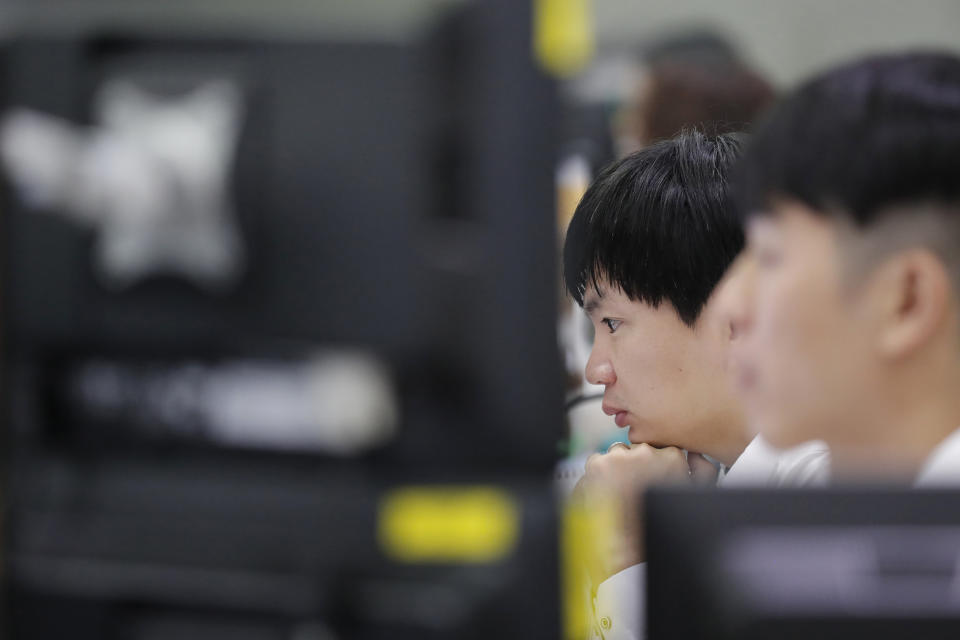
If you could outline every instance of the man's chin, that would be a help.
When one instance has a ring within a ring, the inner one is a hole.
[[[646,444],[657,448],[661,448],[669,446],[674,446],[679,448],[683,448],[681,445],[674,443],[638,428],[630,425],[628,433],[628,438],[632,445]]]

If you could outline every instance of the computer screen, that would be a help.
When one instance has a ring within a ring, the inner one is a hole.
[[[532,60],[530,3],[499,2],[438,4],[435,16],[401,38],[331,34],[318,7],[316,34],[306,22],[281,30],[252,3],[212,11],[209,2],[144,13],[110,3],[66,3],[19,23],[2,42],[0,156],[3,166],[2,272],[5,445],[4,583],[7,638],[167,638],[488,637],[509,625],[512,634],[557,636],[555,521],[550,473],[562,424],[562,383],[555,329],[556,264],[552,198],[554,85]]]
[[[651,492],[647,498],[648,589],[646,602],[650,638],[953,638],[960,630],[960,598],[957,591],[960,550],[960,520],[956,492],[881,488],[842,488],[838,489],[683,491],[669,488]]]

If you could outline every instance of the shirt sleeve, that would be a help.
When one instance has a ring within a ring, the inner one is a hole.
[[[594,620],[593,637],[598,637],[604,640],[643,640],[645,636],[645,603],[646,563],[640,563],[623,570],[604,581],[598,586],[594,603]]]

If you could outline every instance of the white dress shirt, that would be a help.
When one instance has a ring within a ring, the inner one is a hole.
[[[960,487],[960,428],[951,434],[938,445],[927,459],[915,481],[915,486],[927,488],[948,487]]]

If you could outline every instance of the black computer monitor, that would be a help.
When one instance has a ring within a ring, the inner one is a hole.
[[[368,41],[304,35],[304,28],[277,36],[275,24],[258,31],[238,14],[207,12],[183,9],[179,20],[128,23],[92,2],[60,7],[66,13],[44,12],[6,42],[3,94],[7,111],[59,118],[90,142],[84,166],[65,172],[63,197],[38,197],[36,185],[12,186],[4,203],[2,292],[5,362],[16,380],[21,362],[57,362],[37,372],[47,390],[79,383],[54,378],[89,359],[114,361],[121,376],[130,376],[129,362],[155,361],[158,369],[245,355],[265,359],[330,347],[369,351],[386,366],[397,388],[406,429],[388,444],[393,458],[412,465],[435,464],[434,450],[443,450],[451,467],[530,465],[550,469],[563,415],[556,402],[563,390],[555,337],[555,232],[552,225],[554,86],[532,61],[529,7],[514,9],[508,2],[464,4],[404,40]],[[216,116],[218,106],[235,118],[234,132],[198,142],[189,126],[179,134],[211,155],[222,149],[219,167],[179,163],[175,150],[160,157],[154,174],[174,176],[159,183],[184,229],[156,240],[158,224],[136,226],[136,216],[162,215],[136,209],[126,217],[109,208],[123,196],[141,204],[155,185],[121,184],[91,196],[89,183],[114,165],[134,165],[102,131],[135,127],[140,116],[155,147],[177,137],[170,106],[181,109],[180,120]],[[195,185],[195,174],[222,170],[227,189],[210,209],[223,212],[215,232],[191,219],[191,205],[213,198]],[[66,415],[38,416],[37,428],[67,431],[84,410],[72,403]],[[7,118],[7,166],[17,139]],[[197,251],[177,253],[176,247],[196,241]],[[40,409],[55,408],[63,399],[46,398]],[[224,86],[235,105],[222,106]],[[100,22],[81,19],[92,12]]]
[[[921,491],[865,488],[822,490],[746,490],[710,491],[654,490],[647,497],[648,598],[646,604],[650,638],[725,639],[798,638],[949,638],[960,634],[960,510],[960,494],[953,491]]]
[[[331,34],[318,7],[314,34],[300,2],[285,26],[282,3],[261,24],[258,4],[181,3],[162,12],[143,3],[19,3],[21,18],[2,43],[0,155],[5,167],[1,260],[5,441],[4,638],[149,638],[490,637],[494,635],[557,636],[555,521],[550,473],[562,424],[562,378],[555,334],[556,284],[553,198],[554,84],[532,60],[530,3],[446,3],[431,24],[396,38]]]

